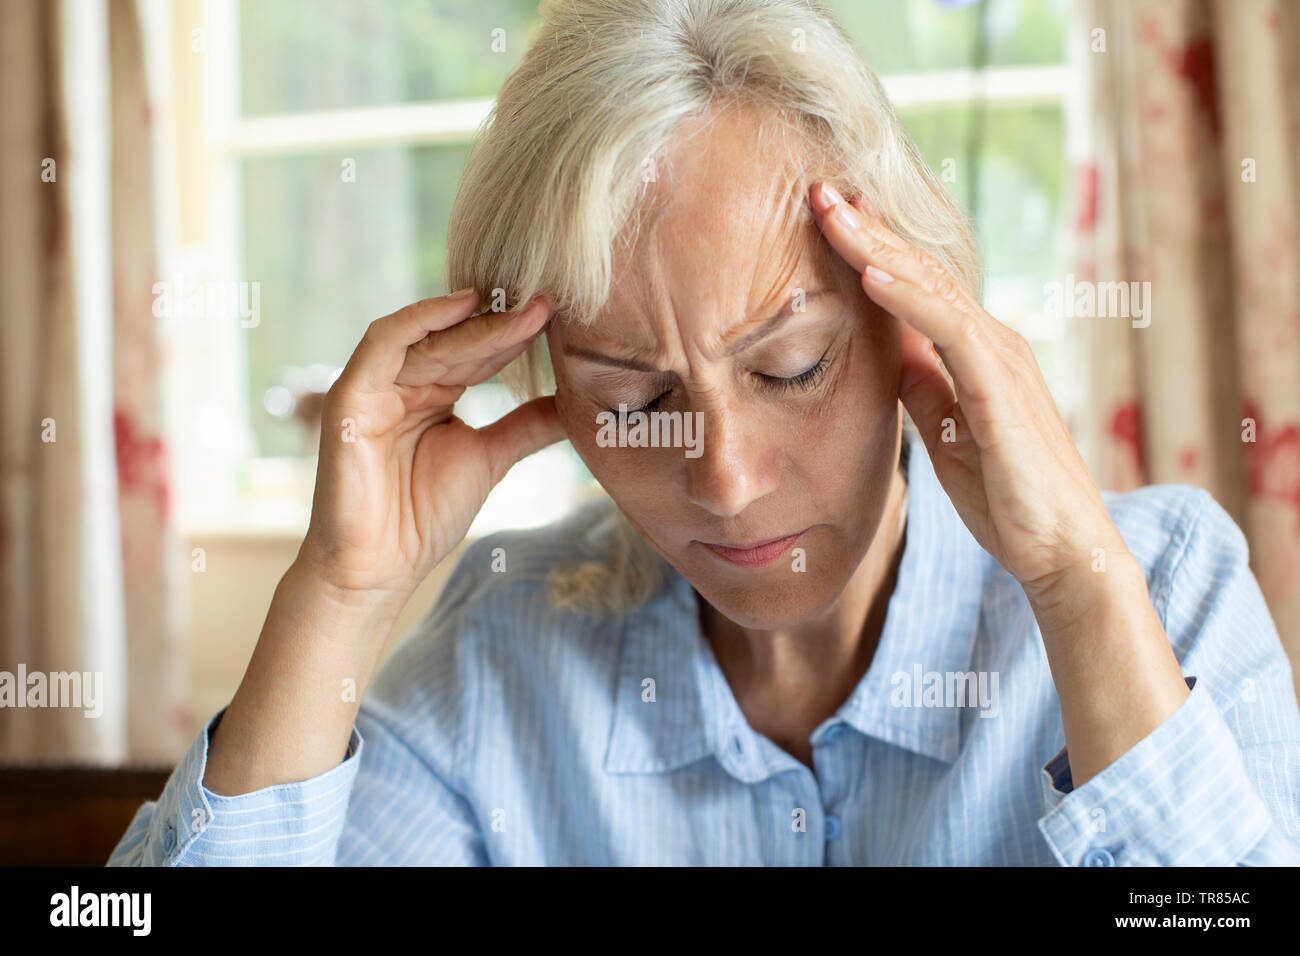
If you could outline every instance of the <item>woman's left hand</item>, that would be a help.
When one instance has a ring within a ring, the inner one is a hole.
[[[901,320],[900,397],[920,432],[939,480],[974,538],[1022,585],[1037,611],[1081,609],[1075,593],[1095,581],[1097,549],[1104,549],[1106,561],[1132,558],[1052,399],[1026,339],[988,314],[934,258],[904,241],[867,210],[860,197],[848,204],[825,183],[812,188],[813,210],[828,241],[861,276],[863,289],[884,309]]]

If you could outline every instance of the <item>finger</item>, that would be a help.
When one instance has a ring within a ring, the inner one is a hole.
[[[431,336],[407,349],[405,360],[396,380],[400,384],[420,385],[430,381],[467,385],[475,384],[488,378],[526,348],[544,329],[550,317],[548,304],[539,295],[520,309],[498,313],[487,313]],[[493,369],[483,375],[483,369]]]
[[[492,424],[479,429],[488,457],[489,473],[492,486],[498,484],[513,465],[529,455],[566,437],[556,408],[554,396],[548,395],[525,403]]]
[[[841,200],[833,190],[820,183],[811,202],[830,245],[861,275],[863,288],[878,304],[932,340],[954,377],[962,399],[989,402],[998,393],[1000,367],[989,360],[991,350],[1006,353],[1012,331],[993,320],[938,263],[888,230],[878,219]],[[884,278],[867,269],[884,271]]]
[[[526,336],[520,341],[502,351],[493,352],[486,357],[467,361],[463,357],[416,354],[418,346],[408,350],[408,358],[396,380],[399,385],[419,387],[430,384],[435,384],[462,389],[488,380],[527,349],[545,329],[544,322],[542,328]],[[455,363],[447,366],[447,360]]]
[[[437,332],[462,322],[471,315],[478,301],[477,291],[459,298],[445,296],[426,299],[407,306],[370,324],[340,376],[344,388],[368,391],[383,391],[391,388],[405,360],[406,350],[433,332]]]
[[[887,258],[898,277],[922,281],[926,262],[923,253],[887,227],[875,213],[871,204],[861,193],[848,204],[830,184],[822,183],[814,187],[811,203],[820,227],[830,243],[859,274],[871,263],[883,268],[882,262]],[[835,210],[841,206],[845,207],[845,222]],[[882,261],[874,262],[872,254]]]

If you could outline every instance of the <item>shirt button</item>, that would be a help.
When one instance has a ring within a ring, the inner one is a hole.
[[[1082,866],[1115,866],[1115,861],[1113,855],[1106,848],[1092,848],[1085,855],[1082,862]]]
[[[168,824],[164,835],[163,844],[164,851],[169,854],[175,849],[177,841],[176,831],[173,825]]]
[[[837,839],[841,832],[841,823],[837,816],[831,815],[825,816],[825,837],[828,842]]]

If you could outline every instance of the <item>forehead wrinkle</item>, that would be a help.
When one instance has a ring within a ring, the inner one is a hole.
[[[799,290],[806,292],[818,285],[829,288],[837,288],[825,266],[827,261],[815,243],[815,237],[806,230],[795,228],[789,235],[788,241],[781,245],[772,280],[756,308],[749,310],[750,314],[746,319],[723,333],[722,342],[740,340],[767,320],[780,308],[785,308],[795,292]],[[803,282],[798,286],[790,289],[790,281],[802,272]],[[760,273],[761,263],[754,271],[756,280]]]
[[[830,258],[827,244],[821,241],[815,223],[796,224],[790,229],[790,220],[798,216],[799,206],[787,206],[776,228],[765,229],[765,248],[777,254],[759,257],[751,274],[750,289],[757,288],[767,264],[775,262],[774,277],[756,307],[746,307],[744,315],[736,322],[707,337],[709,350],[720,351],[769,320],[790,295],[782,291],[803,265],[806,274],[801,288],[806,291],[820,284],[837,289],[834,273],[827,268]],[[653,345],[604,339],[613,349],[610,353],[655,364],[664,354],[673,351],[669,339],[680,330],[675,320],[683,312],[672,288],[662,283],[667,302],[663,310],[656,309],[655,280],[663,272],[658,256],[653,253],[660,245],[673,241],[673,236],[657,230],[648,235],[636,268],[639,281],[623,284],[639,318],[648,319],[655,341]]]
[[[705,282],[701,292],[719,304],[744,295],[742,315],[717,333],[705,330],[705,341],[735,337],[746,325],[764,322],[777,310],[766,306],[778,297],[783,300],[795,290],[784,290],[806,259],[809,274],[804,283],[813,288],[816,279],[832,276],[824,264],[825,244],[807,206],[807,171],[790,150],[773,148],[788,145],[768,127],[760,130],[753,150],[760,160],[747,168],[748,175],[735,176],[731,137],[705,140],[706,148],[694,153],[692,158],[726,183],[731,229],[723,228],[721,255],[739,254],[752,260],[747,289],[743,273],[713,265],[720,283]],[[682,197],[668,185],[676,180],[676,160],[688,158],[671,149],[663,167],[665,175],[647,192],[648,217],[641,222],[647,228],[631,233],[615,257],[624,263],[614,274],[636,273],[636,281],[621,283],[627,311],[654,339],[653,343],[618,343],[623,352],[643,357],[666,354],[684,347],[681,318],[691,314],[689,302],[684,312],[680,299],[688,285],[673,288],[663,280],[664,247],[692,235],[693,207],[677,204]],[[697,135],[713,130],[710,122],[689,131]],[[701,178],[692,170],[691,181]]]
[[[606,330],[599,321],[588,327],[593,336],[592,344],[595,350],[622,357],[628,357],[654,364],[669,348],[663,329],[671,335],[673,324],[671,317],[676,314],[676,304],[671,300],[672,290],[661,282],[662,266],[657,251],[659,245],[666,240],[663,229],[655,228],[642,233],[635,244],[623,246],[615,260],[614,275],[626,277],[617,282],[623,296],[616,302],[612,297],[603,311],[609,316],[611,310],[636,319],[639,329],[650,328],[651,344],[628,341],[625,337],[611,338],[602,334]],[[667,290],[669,319],[661,321],[660,311],[656,306],[656,289],[661,286]],[[636,330],[628,330],[630,334],[637,334]]]

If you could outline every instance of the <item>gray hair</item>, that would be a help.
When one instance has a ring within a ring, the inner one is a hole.
[[[821,0],[543,0],[541,27],[519,67],[505,81],[484,127],[470,148],[450,217],[448,236],[448,288],[476,287],[488,308],[511,308],[543,292],[564,320],[592,323],[608,301],[615,244],[632,242],[654,222],[646,207],[658,165],[684,123],[732,102],[762,106],[765,127],[793,133],[792,166],[807,178],[828,179],[849,199],[863,193],[892,230],[936,259],[978,300],[981,296],[982,270],[971,226],[904,131],[879,81]],[[605,556],[579,567],[554,569],[549,590],[556,604],[617,614],[642,604],[663,585],[670,568],[623,518]],[[555,388],[543,338],[502,373],[519,398],[542,396]]]

